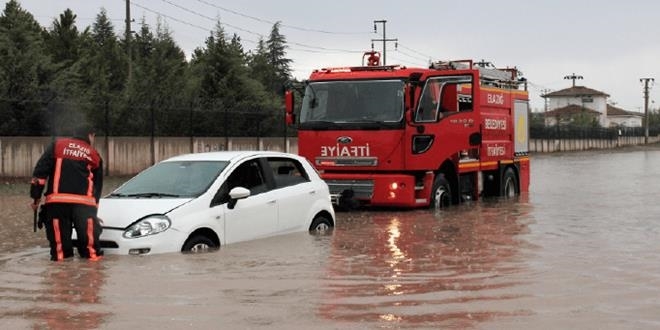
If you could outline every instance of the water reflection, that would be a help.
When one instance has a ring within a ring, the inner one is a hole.
[[[56,263],[49,261],[46,247],[21,253],[7,255],[0,276],[2,284],[0,288],[0,328],[9,329],[29,328],[38,329],[98,329],[111,313],[102,306],[103,302],[100,298],[100,292],[105,283],[105,269],[103,264],[84,260],[72,260]]]
[[[498,308],[498,302],[523,298],[525,293],[516,293],[515,287],[525,282],[515,275],[525,270],[524,258],[518,251],[525,242],[520,235],[527,233],[530,207],[525,197],[518,201],[493,201],[464,206],[436,213],[424,210],[395,212],[375,212],[347,214],[341,230],[336,230],[332,239],[333,252],[327,265],[328,269],[327,291],[319,310],[321,317],[334,320],[356,322],[376,322],[381,326],[444,326],[462,328],[500,316],[528,315],[532,312],[521,308]]]
[[[43,275],[43,292],[39,294],[37,300],[46,306],[35,312],[35,328],[62,329],[95,329],[102,325],[104,320],[110,313],[106,311],[101,312],[89,305],[102,304],[99,293],[105,282],[104,276],[105,272],[104,265],[99,262],[82,260],[78,261],[68,261],[54,264],[46,269]]]

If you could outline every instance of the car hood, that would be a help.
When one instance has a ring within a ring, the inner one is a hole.
[[[157,214],[166,214],[172,210],[190,201],[191,198],[164,199],[162,198],[154,199],[138,198],[140,199],[117,198],[102,198],[99,203],[98,216],[103,222],[103,227],[125,228],[136,221],[148,215]]]

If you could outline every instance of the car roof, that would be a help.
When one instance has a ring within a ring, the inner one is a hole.
[[[275,151],[216,151],[212,152],[206,152],[186,154],[175,156],[162,161],[164,162],[175,161],[234,161],[255,156],[274,157],[287,157],[299,159],[299,155]]]

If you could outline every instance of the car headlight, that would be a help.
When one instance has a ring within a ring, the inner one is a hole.
[[[135,223],[126,229],[123,234],[123,238],[137,238],[156,234],[162,232],[166,230],[170,227],[171,223],[170,219],[164,215],[151,215],[140,220]]]

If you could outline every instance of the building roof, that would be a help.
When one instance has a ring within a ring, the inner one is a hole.
[[[545,113],[545,116],[569,116],[581,113],[584,113],[596,115],[600,115],[601,113],[595,110],[589,109],[588,107],[584,107],[577,105],[572,104],[567,106],[559,108],[554,109]]]
[[[639,117],[643,117],[643,114],[636,112],[627,111],[609,104],[607,104],[607,115],[610,116],[628,116]]]
[[[572,87],[553,92],[542,95],[540,96],[544,98],[549,97],[570,97],[593,96],[602,96],[609,97],[610,95],[603,92],[582,86],[574,86]]]

